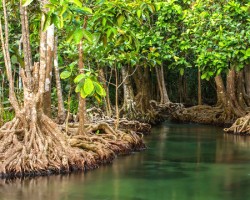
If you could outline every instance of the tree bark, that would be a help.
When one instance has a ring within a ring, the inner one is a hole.
[[[186,81],[187,82],[185,77],[185,73],[184,75],[179,75],[179,87],[178,87],[180,103],[187,103],[187,85]]]
[[[228,74],[227,77],[227,93],[233,105],[235,111],[238,117],[239,116],[243,116],[245,115],[245,111],[243,110],[239,104],[236,94],[236,73],[234,69],[230,69]]]
[[[47,116],[51,117],[51,87],[52,73],[52,69],[54,53],[54,25],[52,25],[48,27],[45,34],[46,34],[46,75],[44,99],[44,112]]]
[[[149,68],[145,67],[139,66],[134,76],[133,76],[136,86],[137,93],[135,97],[136,107],[137,112],[139,112],[143,115],[146,115],[150,109],[151,92],[149,79],[150,81],[150,75]]]
[[[160,68],[156,67],[156,71],[158,86],[160,93],[160,100],[161,98],[160,102],[161,104],[165,104],[170,102],[167,91],[164,77],[164,69],[162,65],[161,64]]]
[[[3,7],[4,13],[4,23],[5,37],[4,37],[1,20],[0,21],[0,36],[2,47],[2,48],[4,59],[5,66],[8,80],[9,80],[9,99],[14,109],[16,114],[18,114],[20,110],[20,108],[15,94],[14,87],[14,81],[12,73],[11,65],[11,61],[9,51],[9,35],[8,22],[8,18],[6,8],[6,4],[5,0],[2,0]]]
[[[244,88],[243,93],[244,91],[243,95],[246,103],[247,103],[248,107],[250,107],[250,64],[249,64],[245,66],[244,71]]]
[[[198,71],[198,105],[202,105],[202,101],[201,86],[201,74],[199,68]]]
[[[86,99],[81,97],[81,95],[79,95],[79,103],[78,107],[79,125],[78,132],[79,134],[83,134],[85,133],[85,129],[84,125],[86,122]],[[84,74],[84,67],[83,44],[83,39],[82,39],[79,44],[78,47],[79,58],[78,65],[79,69],[79,73]],[[85,15],[83,29],[86,29],[87,25],[87,18]]]
[[[55,43],[54,48],[55,46],[54,55],[54,69],[55,73],[56,87],[57,91],[58,107],[58,112],[57,116],[58,120],[59,123],[63,123],[65,121],[66,115],[64,105],[62,90],[60,78],[60,75],[58,61],[57,41],[57,36],[55,39]]]
[[[135,108],[136,110],[135,106],[136,106],[133,88],[131,83],[129,75],[129,71],[128,66],[123,66],[121,69],[122,81],[124,82],[123,85],[123,94],[124,94],[122,110],[123,112],[127,117],[132,119],[135,118],[136,113]]]
[[[230,76],[234,76],[233,72],[231,73],[229,73],[227,79],[227,91],[224,85],[223,81],[220,75],[219,75],[215,77],[215,81],[217,89],[217,105],[224,109],[226,115],[225,119],[225,122],[227,122],[231,123],[235,118],[240,117],[244,115],[236,106],[233,102],[232,98],[233,96],[232,92],[236,89],[232,87],[235,87],[235,84],[231,82],[234,80],[234,77],[230,77]]]
[[[112,116],[112,111],[110,99],[109,93],[109,89],[106,83],[106,80],[104,70],[105,69],[101,68],[99,70],[99,74],[101,81],[102,83],[103,81],[103,86],[106,92],[105,102],[106,112],[107,116],[110,117]]]
[[[241,71],[236,74],[236,87],[237,85],[236,92],[236,97],[239,103],[239,106],[245,110],[247,110],[247,101],[245,101],[244,95],[245,91],[244,80],[244,76],[243,71]]]
[[[27,76],[27,81],[28,81],[30,86],[32,85],[32,80],[31,76],[32,64],[31,52],[30,41],[29,36],[30,38],[29,30],[28,19],[27,8],[22,6],[20,1],[20,7],[21,23],[23,24],[22,29],[22,37],[23,47],[24,59],[25,69]],[[30,89],[32,88],[28,88]]]
[[[115,126],[115,130],[117,130],[119,126],[120,114],[119,106],[118,95],[119,95],[118,92],[119,87],[118,86],[118,73],[116,65],[115,66],[115,109],[116,117]]]

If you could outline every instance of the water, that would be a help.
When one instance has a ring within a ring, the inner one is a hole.
[[[250,199],[250,137],[242,137],[224,134],[221,128],[200,125],[180,124],[166,123],[153,129],[152,135],[146,138],[147,145],[149,149],[145,151],[116,159],[113,164],[102,167],[96,170],[85,173],[73,174],[64,176],[39,177],[34,179],[18,180],[6,182],[2,180],[0,183],[0,200],[111,200],[220,200],[243,200]]]

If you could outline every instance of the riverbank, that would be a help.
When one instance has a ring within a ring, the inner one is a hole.
[[[103,166],[96,170],[90,171],[87,173],[75,173],[45,177],[28,178],[13,180],[0,180],[1,187],[0,194],[0,199],[9,200],[45,200],[64,200],[68,199],[73,200],[85,199],[93,200],[97,199],[142,200],[151,200],[166,199],[170,200],[179,199],[185,200],[202,199],[209,199],[218,200],[225,199],[229,200],[242,199],[248,199],[250,194],[249,187],[250,184],[249,173],[250,138],[233,135],[223,134],[221,128],[206,125],[192,124],[186,124],[165,122],[160,125],[152,128],[152,132],[149,136],[145,137],[146,144],[149,148],[144,151],[127,156],[121,156],[114,160],[111,164]]]
[[[2,127],[1,131],[1,140],[6,141],[9,136],[9,144],[3,142],[0,147],[6,155],[1,157],[0,174],[0,178],[15,178],[39,176],[45,176],[53,174],[61,174],[70,173],[74,171],[84,171],[97,168],[104,164],[111,163],[117,156],[130,154],[135,151],[143,151],[146,147],[143,141],[142,130],[148,130],[152,127],[146,124],[145,125],[138,123],[122,123],[119,129],[114,129],[114,124],[110,121],[105,121],[94,122],[85,125],[85,134],[81,135],[77,134],[78,127],[78,123],[73,123],[65,125],[57,125],[52,136],[42,135],[35,135],[36,140],[30,140],[34,142],[30,146],[24,144],[25,139],[24,136],[17,136],[16,133],[9,134],[9,132],[4,132],[4,127],[8,127],[8,124]],[[9,155],[12,151],[13,155]]]

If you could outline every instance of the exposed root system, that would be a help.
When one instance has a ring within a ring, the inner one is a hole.
[[[90,124],[86,126],[86,134],[82,135],[77,135],[77,125],[68,126],[67,131],[65,127],[57,125],[49,118],[45,115],[43,113],[37,123],[28,122],[21,117],[17,117],[3,126],[0,130],[0,177],[19,177],[29,175],[47,175],[53,173],[67,173],[76,170],[84,170],[98,167],[100,164],[110,162],[119,154],[127,154],[131,152],[145,148],[145,146],[140,136],[131,131],[126,133],[120,130],[116,131],[106,123]]]
[[[173,113],[172,114],[172,120],[180,121],[185,122],[192,122],[204,124],[224,125],[224,124],[232,122],[232,120],[228,121],[228,117],[224,110],[219,107],[214,107],[203,105],[199,106],[195,106],[188,108],[184,108],[180,109]]]
[[[183,104],[179,103],[174,103],[170,102],[162,104],[157,102],[153,100],[150,101],[151,108],[157,113],[157,117],[158,116],[164,120],[170,116],[173,114],[171,113],[177,112],[177,111],[182,109],[184,108]]]
[[[224,131],[228,132],[226,133],[240,134],[249,135],[250,133],[250,114],[249,114],[245,116],[237,119],[234,123],[230,128],[225,128]]]

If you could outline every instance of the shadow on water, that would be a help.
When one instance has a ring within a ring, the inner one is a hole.
[[[166,123],[154,128],[151,136],[146,137],[146,141],[148,148],[146,151],[118,158],[111,165],[103,166],[96,170],[85,173],[72,174],[61,176],[39,177],[30,179],[6,181],[1,179],[0,184],[0,199],[7,200],[45,200],[84,200],[158,200],[166,199],[171,200],[180,199],[184,200],[188,199],[197,200],[223,200],[221,199],[233,200],[250,199],[250,137],[246,137],[224,134],[221,128],[201,125]]]

